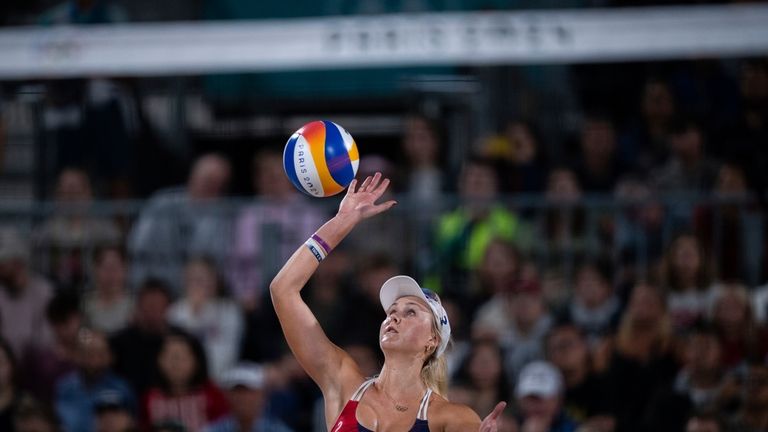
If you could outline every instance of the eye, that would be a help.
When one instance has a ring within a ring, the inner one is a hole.
[[[416,314],[415,310],[413,309],[408,309],[407,311],[407,315],[411,316]]]

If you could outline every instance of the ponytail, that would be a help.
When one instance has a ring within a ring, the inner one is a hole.
[[[448,379],[447,361],[444,355],[438,357],[433,353],[425,363],[421,371],[421,377],[426,386],[442,397],[447,397]]]

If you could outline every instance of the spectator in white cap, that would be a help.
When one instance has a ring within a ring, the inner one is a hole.
[[[563,379],[557,368],[549,362],[541,361],[536,361],[526,365],[520,372],[515,392],[515,396],[518,401],[520,432],[572,432],[576,430],[578,425],[568,417],[562,407],[563,394],[564,390]]]
[[[267,397],[266,378],[264,369],[256,364],[240,363],[223,376],[222,385],[226,388],[231,410],[231,414],[208,426],[204,431],[209,432],[289,432],[292,430],[278,420],[268,417],[265,413],[265,404]]]

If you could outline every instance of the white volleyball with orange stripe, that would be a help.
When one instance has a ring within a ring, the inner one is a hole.
[[[296,188],[309,195],[316,197],[327,197],[337,194],[345,189],[355,177],[359,164],[359,156],[356,144],[352,137],[344,128],[330,121],[315,121],[306,124],[294,133],[289,139],[285,147],[283,158],[285,172]]]

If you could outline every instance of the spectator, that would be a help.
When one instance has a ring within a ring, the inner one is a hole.
[[[614,196],[621,208],[615,216],[613,237],[615,245],[614,254],[619,257],[622,264],[629,260],[634,267],[626,268],[624,274],[619,279],[620,286],[630,283],[653,263],[663,254],[666,240],[666,209],[656,193],[644,179],[635,176],[631,176],[621,180],[617,185]]]
[[[500,239],[492,239],[485,251],[482,260],[475,271],[472,292],[473,300],[488,301],[487,306],[492,309],[477,312],[478,314],[485,315],[504,312],[500,309],[502,303],[506,303],[510,288],[521,279],[522,256],[513,243]]]
[[[5,431],[14,431],[14,418],[18,410],[21,399],[20,376],[20,370],[14,354],[9,344],[5,340],[0,338],[0,430]]]
[[[380,254],[363,258],[355,263],[346,251],[337,247],[333,254],[329,254],[313,276],[307,294],[307,303],[315,314],[320,324],[330,339],[342,343],[359,340],[370,340],[357,338],[372,331],[372,323],[367,322],[371,319],[360,310],[368,311],[364,305],[368,305],[366,299],[362,299],[362,303],[352,302],[348,296],[352,288],[349,284],[357,282],[357,289],[367,286],[366,275],[377,272],[372,268],[391,269],[395,266],[388,255]],[[351,275],[350,269],[358,269],[360,275],[354,280],[350,280]],[[360,332],[349,329],[349,322],[355,322],[360,328]],[[346,317],[346,313],[357,314],[355,318]],[[279,333],[272,336],[280,340],[284,339]]]
[[[704,151],[704,135],[699,125],[691,120],[676,123],[670,133],[669,139],[672,152],[669,158],[652,176],[656,189],[666,192],[708,192],[713,188],[719,167],[714,161],[707,158]]]
[[[562,375],[564,383],[563,400],[563,408],[570,417],[590,430],[602,432],[614,430],[615,420],[613,413],[613,399],[610,393],[610,388],[604,376],[594,371],[586,334],[580,328],[573,324],[559,324],[548,333],[546,340],[546,359],[559,370]]]
[[[86,260],[93,249],[109,245],[116,245],[120,240],[121,234],[113,221],[89,215],[93,199],[90,179],[85,171],[77,168],[66,168],[59,175],[56,186],[55,195],[56,211],[42,226],[36,240],[42,250],[46,260],[44,264],[55,281],[63,287],[70,289],[81,289],[85,282],[87,270]]]
[[[612,273],[609,263],[604,261],[586,260],[579,265],[576,273],[573,297],[564,312],[563,320],[572,322],[584,331],[592,347],[602,339],[611,335],[617,327],[620,315],[620,301],[614,293],[612,282]]]
[[[677,371],[677,365],[672,353],[673,343],[672,330],[664,296],[658,288],[645,282],[638,282],[632,291],[617,332],[614,351],[606,374],[606,380],[610,386],[610,394],[614,396],[617,431],[644,431],[642,421],[654,390],[671,381]]]
[[[546,299],[560,308],[570,295],[569,290],[565,283],[566,279],[571,277],[572,268],[570,262],[573,256],[593,255],[597,250],[588,222],[589,215],[581,205],[582,191],[575,173],[570,169],[563,167],[555,167],[549,172],[545,199],[548,205],[539,217],[538,235],[542,240],[536,243],[535,254],[537,259],[548,264],[542,277]]]
[[[269,417],[265,411],[267,396],[266,380],[265,373],[261,366],[255,365],[241,364],[226,373],[223,383],[227,390],[228,399],[232,410],[231,414],[205,428],[205,432],[291,432],[281,421]]]
[[[482,261],[475,272],[475,280],[477,288],[473,289],[473,300],[478,299],[485,300],[473,314],[487,325],[496,328],[504,328],[510,325],[511,316],[510,309],[510,291],[516,284],[521,283],[521,272],[522,260],[519,251],[511,242],[495,238],[487,247]],[[464,303],[461,310],[470,316],[473,312],[470,308],[475,304]]]
[[[440,282],[445,293],[463,298],[467,296],[464,286],[469,273],[478,267],[489,244],[495,237],[511,241],[521,248],[527,246],[530,233],[524,222],[516,215],[498,204],[500,189],[498,175],[495,165],[489,159],[473,158],[466,162],[460,174],[458,193],[461,201],[460,207],[440,217],[436,234],[436,250],[440,276]]]
[[[688,419],[685,428],[685,432],[725,432],[726,430],[724,423],[718,416],[711,414],[702,413],[698,414],[695,414]]]
[[[132,142],[132,134],[136,132],[139,122],[136,104],[131,94],[116,81],[103,78],[90,77],[47,80],[42,84],[46,95],[41,108],[46,121],[41,124],[42,131],[50,137],[49,153],[41,172],[47,179],[57,175],[70,166],[81,167],[94,177],[95,182],[106,191],[113,192],[120,180],[125,190],[125,177],[132,163],[132,153],[138,143]],[[81,15],[81,10],[71,3],[78,2],[95,4],[92,0],[65,1],[56,12],[60,24],[92,22],[92,17],[97,21],[103,20],[104,16]],[[153,176],[146,171],[142,170],[142,176]]]
[[[469,318],[465,312],[463,305],[451,299],[447,298],[441,301],[451,324],[451,344],[446,348],[447,377],[455,375],[469,352],[471,345],[471,328]]]
[[[667,83],[658,78],[649,78],[642,89],[640,115],[641,119],[639,124],[632,125],[629,129],[622,134],[620,149],[621,159],[632,164],[643,173],[648,173],[650,169],[663,161],[668,153],[667,146],[667,139],[671,123],[676,113],[676,103]]]
[[[195,335],[203,344],[210,367],[210,372],[216,380],[220,379],[223,373],[234,365],[238,357],[243,328],[243,319],[241,310],[233,301],[225,296],[225,288],[213,261],[205,258],[196,258],[187,262],[184,274],[184,297],[173,304],[168,311],[168,318],[171,323]]]
[[[344,322],[356,324],[352,326],[345,326],[342,340],[349,341],[362,341],[380,356],[379,335],[381,323],[384,317],[379,296],[380,289],[384,282],[399,273],[396,265],[388,255],[377,254],[362,259],[358,265],[359,269],[356,276],[356,283],[348,299]]]
[[[68,293],[58,293],[48,304],[46,310],[47,319],[53,333],[53,343],[49,346],[34,348],[28,351],[23,359],[24,368],[23,370],[25,387],[37,398],[45,403],[49,403],[53,400],[55,384],[59,379],[75,370],[78,355],[79,345],[78,336],[82,326],[83,319],[78,298]]]
[[[579,183],[585,192],[605,193],[612,191],[620,175],[627,170],[617,158],[616,150],[616,134],[612,123],[609,118],[600,115],[592,114],[585,118],[582,125],[580,137],[580,157],[575,167]]]
[[[349,354],[359,367],[362,375],[367,377],[376,375],[381,369],[382,365],[375,351],[366,345],[358,343],[350,343],[344,345],[342,348]]]
[[[44,404],[39,402],[32,398],[27,397],[22,399],[14,419],[15,432],[60,432],[59,422],[54,411]]]
[[[217,421],[229,413],[229,409],[225,396],[217,386],[208,379],[207,363],[203,347],[195,338],[187,334],[173,331],[165,337],[157,357],[157,369],[155,386],[151,388],[145,393],[142,403],[142,418],[146,428],[161,422],[171,421],[180,422],[188,432],[199,432],[208,424]]]
[[[740,166],[729,163],[720,167],[714,189],[715,197],[727,201],[701,206],[697,209],[695,221],[696,235],[702,241],[702,245],[708,250],[718,251],[717,260],[713,264],[720,279],[744,279],[747,275],[760,274],[760,270],[754,268],[760,265],[759,253],[756,249],[762,239],[756,233],[759,216],[749,198],[745,174]]]
[[[30,255],[29,246],[19,233],[13,230],[8,229],[0,231],[0,315],[2,335],[11,345],[16,356],[20,358],[29,350],[44,347],[50,344],[51,338],[50,331],[45,318],[45,308],[53,294],[53,290],[49,282],[32,270],[29,263]]]
[[[505,132],[505,137],[509,143],[511,152],[510,159],[512,170],[512,179],[511,190],[515,192],[532,193],[540,192],[545,188],[546,158],[538,136],[530,122],[516,120],[508,123]]]
[[[768,174],[765,169],[768,164],[768,150],[764,144],[768,139],[768,61],[764,58],[746,60],[741,65],[739,73],[739,82],[741,102],[739,118],[729,131],[723,142],[727,152],[727,156],[737,161],[744,167],[749,182],[757,193],[764,192],[768,186]]]
[[[492,160],[497,161],[505,165],[505,170],[509,173],[501,179],[503,189],[508,189],[512,192],[539,192],[543,189],[546,167],[537,135],[533,132],[533,125],[529,122],[512,118],[505,126],[500,135],[492,135],[482,140],[480,144],[480,154]]]
[[[94,254],[93,267],[92,289],[86,294],[83,303],[83,310],[86,321],[90,327],[108,334],[112,334],[128,325],[132,317],[134,304],[126,289],[127,264],[124,251],[118,247],[107,247],[97,249]]]
[[[710,285],[709,264],[699,241],[695,236],[688,234],[682,234],[673,240],[664,256],[661,268],[663,283],[668,292],[668,310],[674,326],[676,330],[681,331],[692,325],[696,321],[704,317],[706,313],[710,299]]]
[[[710,315],[711,320],[718,334],[723,354],[723,365],[727,368],[733,367],[745,360],[752,358],[765,358],[768,353],[768,330],[755,323],[746,287],[738,283],[726,283],[720,285],[714,290]]]
[[[515,390],[515,395],[519,408],[520,431],[574,432],[577,428],[577,423],[572,420],[562,408],[563,386],[562,378],[559,371],[550,363],[542,361],[537,361],[528,364],[521,370]]]
[[[505,368],[511,375],[510,380],[514,379],[525,364],[531,361],[543,358],[543,344],[545,336],[553,324],[553,319],[546,309],[541,288],[537,281],[527,281],[521,280],[513,286],[510,298],[510,318],[509,325],[497,328],[496,323],[486,321],[485,317],[478,315],[472,325],[472,332],[475,338],[489,337],[498,341],[501,347],[506,351]]]
[[[138,432],[135,416],[135,408],[130,400],[126,399],[124,395],[119,392],[111,391],[105,391],[97,394],[94,403],[95,432]]]
[[[175,329],[167,322],[166,315],[171,303],[170,291],[163,281],[150,279],[144,282],[138,291],[135,310],[132,324],[113,335],[110,342],[115,359],[114,370],[131,383],[134,390],[139,394],[143,394],[150,385],[152,377],[156,369],[157,357],[164,339],[168,333]]]
[[[282,153],[274,149],[261,150],[255,157],[253,165],[253,176],[257,202],[242,210],[237,217],[235,228],[232,257],[228,277],[236,300],[245,306],[248,311],[255,310],[264,296],[265,288],[278,269],[281,263],[288,259],[294,250],[294,246],[310,236],[323,220],[320,211],[309,203],[304,196],[295,189],[283,171]]]
[[[491,412],[499,400],[507,400],[511,394],[511,387],[509,383],[509,375],[504,369],[504,355],[498,344],[492,340],[475,340],[471,345],[469,353],[455,379],[462,383],[470,394],[469,405],[475,412]]]
[[[768,365],[763,361],[758,362],[753,362],[748,365],[742,391],[743,398],[741,407],[732,420],[730,426],[732,430],[742,432],[740,431],[753,432],[764,431],[768,429]]]
[[[671,385],[665,385],[658,389],[649,407],[647,419],[647,429],[657,431],[679,431],[685,429],[687,419],[698,412],[716,411],[720,408],[724,371],[722,367],[722,352],[717,335],[713,330],[706,327],[695,328],[687,337],[683,349],[684,364]]]
[[[133,394],[128,384],[111,372],[112,355],[105,335],[91,330],[84,329],[80,331],[77,358],[77,370],[61,378],[56,384],[56,399],[55,404],[57,412],[62,421],[64,432],[83,432],[94,431],[95,422],[94,411],[95,400],[100,393],[110,391],[120,394],[130,405],[133,410],[136,406]]]
[[[311,430],[313,424],[315,408],[320,401],[322,394],[318,386],[314,383],[291,353],[285,353],[280,359],[273,363],[272,372],[274,387],[267,404],[270,408],[270,412],[273,417],[279,419],[291,429],[300,431]]]
[[[423,229],[426,237],[428,229],[423,227],[431,227],[435,216],[434,208],[425,208],[411,219],[407,219],[395,211],[381,214],[382,218],[373,218],[363,221],[356,230],[352,231],[344,241],[344,245],[361,256],[386,254],[400,269],[415,262],[417,265],[426,266],[424,262],[427,258],[417,255],[411,246],[415,244],[412,239],[412,234]],[[382,175],[392,178],[389,173],[395,174],[391,160],[376,154],[361,157],[360,164],[357,174],[357,179],[363,179],[378,172]],[[389,188],[383,195],[381,199],[389,200],[394,199]],[[426,238],[421,239],[428,245]],[[424,250],[425,256],[428,251]]]
[[[424,203],[429,202],[434,203],[440,196],[444,189],[445,183],[444,172],[441,168],[441,147],[442,143],[435,123],[423,116],[411,115],[405,119],[405,129],[402,141],[402,148],[406,157],[407,171],[405,177],[405,192],[412,200]]]
[[[550,242],[557,243],[564,241],[574,241],[573,235],[583,231],[583,215],[576,215],[573,208],[582,200],[582,190],[576,175],[572,170],[564,167],[555,167],[549,172],[547,184],[546,198],[555,208],[549,211],[546,217],[546,225],[543,233]]]
[[[205,255],[213,257],[219,265],[226,263],[232,237],[226,215],[221,207],[214,205],[223,198],[230,179],[230,164],[224,157],[214,154],[205,154],[195,161],[185,187],[162,191],[155,194],[142,211],[129,236],[128,246],[132,261],[131,282],[136,284],[150,277],[161,279],[174,289],[174,295],[179,292],[183,265],[188,257]]]

